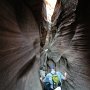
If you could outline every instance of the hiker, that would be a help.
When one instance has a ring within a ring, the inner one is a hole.
[[[62,82],[64,80],[66,80],[66,72],[64,76],[61,72],[57,71],[56,73],[55,68],[55,67],[56,66],[52,65],[50,67],[51,70],[50,73],[47,74],[43,80],[40,78],[44,84],[44,90],[61,90]]]

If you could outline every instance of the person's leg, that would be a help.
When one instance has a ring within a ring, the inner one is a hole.
[[[50,88],[49,90],[55,90],[51,88]]]

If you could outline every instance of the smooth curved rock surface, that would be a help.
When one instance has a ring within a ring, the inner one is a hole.
[[[40,16],[40,14],[33,13],[34,9],[33,11],[32,8],[31,7],[33,7],[34,3],[35,2],[35,4],[40,7],[40,5],[36,3],[38,2],[32,0],[33,2],[29,2],[27,3],[29,4],[33,3],[30,8],[26,3],[26,1],[20,0],[4,0],[0,1],[0,90],[42,90],[41,85],[39,79],[38,68],[39,70],[39,54],[40,48],[39,25],[38,27],[40,20],[36,22],[36,21]],[[33,8],[37,11],[39,11],[38,7],[35,9],[37,7]],[[33,17],[36,15],[37,15],[37,17]]]

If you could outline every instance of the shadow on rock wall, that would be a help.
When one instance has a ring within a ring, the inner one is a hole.
[[[38,71],[39,65],[39,53],[40,45],[39,34],[39,30],[38,25],[36,21],[38,17],[38,14],[36,13],[31,13],[35,10],[32,10],[33,5],[34,7],[37,3],[37,2],[33,0],[32,1],[34,2],[31,2],[27,0],[26,1],[22,0],[3,0],[1,1],[0,2],[0,90],[41,90],[41,85],[39,81]],[[34,8],[37,12],[38,10],[39,11],[38,7],[37,8],[37,10],[35,8]],[[39,3],[37,6],[40,7]],[[33,17],[37,15],[37,17]],[[40,18],[40,13],[39,16]],[[28,2],[28,6],[27,4]]]

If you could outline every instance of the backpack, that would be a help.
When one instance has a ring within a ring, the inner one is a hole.
[[[54,74],[53,76],[52,74],[52,80],[55,85],[58,85],[59,81],[59,79],[58,75]]]

